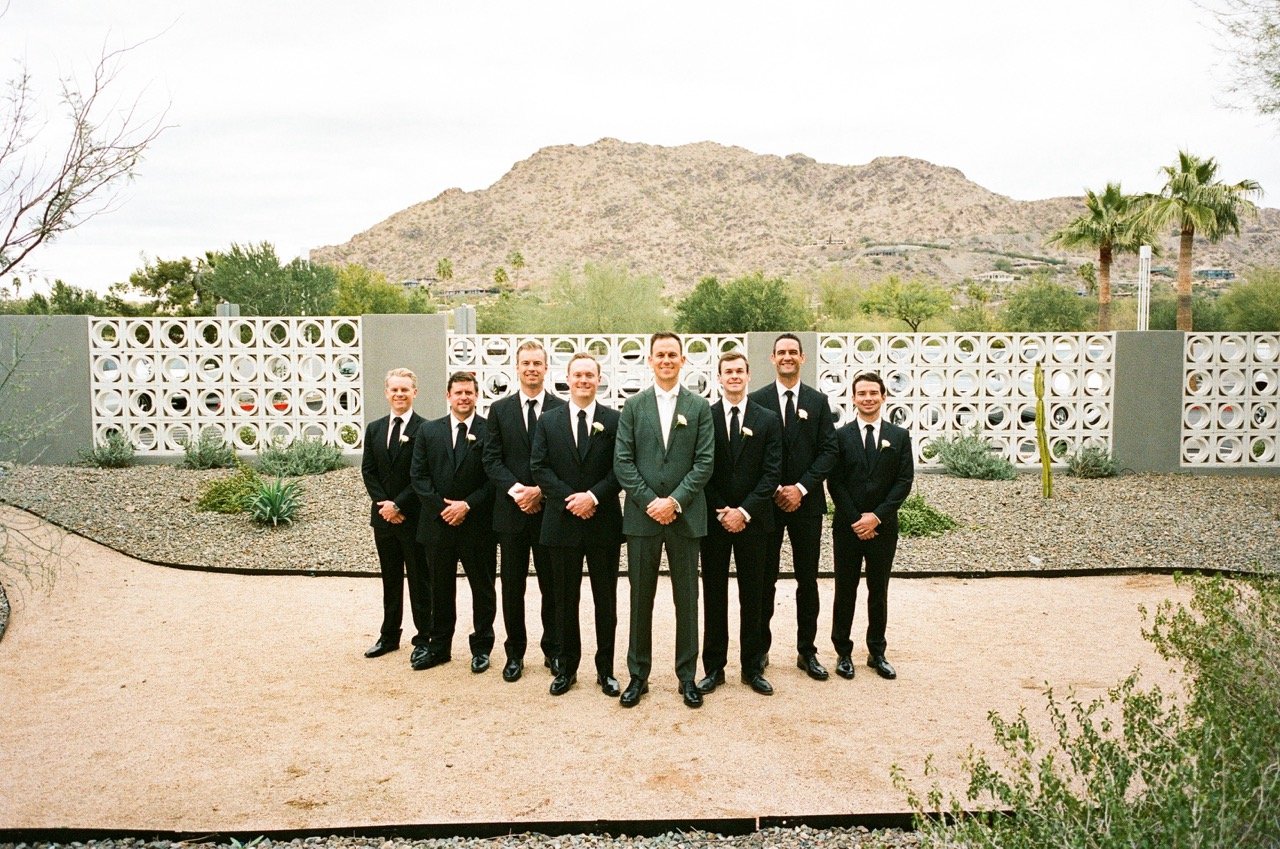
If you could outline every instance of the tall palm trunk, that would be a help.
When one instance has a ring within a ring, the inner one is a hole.
[[[1112,248],[1110,244],[1105,244],[1100,247],[1099,254],[1098,289],[1098,308],[1097,331],[1106,332],[1111,330],[1111,324],[1110,309],[1112,298],[1110,275],[1112,260]]]
[[[1194,234],[1194,226],[1186,225],[1181,228],[1177,275],[1177,297],[1176,330],[1192,331],[1192,257]]]

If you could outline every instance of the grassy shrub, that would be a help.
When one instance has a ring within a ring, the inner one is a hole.
[[[258,486],[248,501],[247,509],[253,519],[260,524],[269,524],[275,527],[279,525],[292,523],[301,504],[301,485],[295,481],[286,483],[278,477],[273,481],[260,481]]]
[[[259,456],[258,465],[261,471],[274,477],[296,477],[332,471],[344,467],[342,451],[337,447],[315,439],[299,439],[286,446],[273,445],[263,450]]]
[[[900,535],[911,537],[935,537],[960,526],[955,519],[926,503],[923,497],[918,493],[909,496],[903,503],[898,514]]]
[[[82,464],[101,468],[125,468],[133,466],[135,458],[135,449],[131,442],[119,431],[111,431],[104,440],[96,444],[92,450],[81,453],[80,460]]]
[[[244,512],[249,502],[261,484],[261,480],[253,468],[241,464],[234,474],[207,482],[202,488],[197,503],[197,508],[201,510],[232,514]]]
[[[935,439],[926,446],[923,453],[926,458],[938,457],[946,473],[955,477],[988,480],[1010,480],[1015,478],[1016,474],[1013,464],[997,452],[993,446],[981,436],[980,429],[975,425],[970,432],[960,437]]]
[[[187,441],[184,447],[184,457],[179,463],[179,468],[198,470],[234,467],[237,463],[237,458],[234,450],[216,429],[210,429],[202,432],[198,439]]]
[[[1118,466],[1111,454],[1104,448],[1093,446],[1086,446],[1068,458],[1068,471],[1072,476],[1091,479],[1115,476],[1118,472]]]
[[[1220,577],[1195,579],[1191,608],[1162,603],[1145,635],[1165,658],[1182,664],[1188,693],[1184,701],[1153,688],[1140,690],[1136,672],[1102,698],[1085,704],[1070,696],[1064,703],[1048,693],[1053,741],[1039,740],[1021,711],[1013,722],[991,716],[1000,758],[971,753],[966,764],[970,779],[966,800],[952,798],[944,811],[943,795],[936,785],[922,798],[911,789],[895,766],[895,784],[907,792],[925,847],[956,846],[1043,847],[1076,846],[1109,849],[1138,846],[1225,849],[1280,846],[1280,581],[1272,579],[1228,581]],[[961,818],[956,826],[948,827],[935,814],[959,814],[976,806],[1010,811]]]

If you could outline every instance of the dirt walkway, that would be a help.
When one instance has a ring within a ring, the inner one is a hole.
[[[373,579],[214,575],[153,567],[76,538],[52,591],[10,592],[13,612],[0,657],[0,828],[255,830],[457,822],[675,818],[889,812],[905,807],[888,774],[895,761],[915,775],[930,752],[954,786],[960,787],[959,757],[972,742],[989,747],[988,710],[1011,714],[1024,703],[1042,720],[1042,683],[1093,697],[1141,664],[1148,680],[1168,683],[1168,671],[1141,639],[1138,606],[1186,595],[1166,578],[895,580],[891,587],[890,658],[900,671],[897,682],[881,681],[860,662],[855,681],[812,682],[793,665],[794,585],[781,583],[770,676],[778,694],[766,699],[731,678],[698,712],[685,708],[674,690],[670,585],[661,585],[656,611],[654,688],[637,709],[624,710],[584,679],[563,698],[548,696],[549,672],[536,665],[515,685],[499,677],[501,630],[495,668],[480,677],[468,672],[466,644],[470,605],[465,582],[459,584],[461,618],[452,664],[422,673],[409,670],[407,649],[373,661],[361,657],[378,624],[379,584]],[[618,670],[625,684],[626,582],[621,582]],[[824,581],[820,633],[829,627],[831,584]],[[536,586],[530,581],[529,622],[536,623]],[[819,646],[829,668],[835,661],[828,644]],[[588,629],[584,629],[585,657],[595,649]]]

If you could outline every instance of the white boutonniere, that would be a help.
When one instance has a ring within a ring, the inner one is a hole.
[[[744,438],[753,436],[753,431],[748,427],[741,427],[741,433]]]
[[[804,409],[800,409],[797,411],[797,415],[800,420],[807,420],[809,417],[807,411]]]
[[[676,419],[676,427],[684,427],[688,424],[687,420],[683,414],[677,414]]]
[[[468,433],[466,437],[468,442],[476,442],[476,437],[473,433]]]
[[[593,433],[602,433],[605,429],[602,423],[597,421],[598,422],[593,422],[592,429]]]
[[[409,442],[409,436],[406,434],[401,434],[398,439],[401,444]]]
[[[888,440],[882,439],[880,443],[880,449],[883,450],[890,448],[892,446]]]

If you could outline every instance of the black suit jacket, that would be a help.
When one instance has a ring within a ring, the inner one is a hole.
[[[538,525],[542,520],[542,513],[532,515],[524,513],[507,493],[517,483],[527,486],[535,485],[530,466],[532,436],[527,429],[523,395],[517,391],[497,401],[490,407],[487,419],[488,429],[483,452],[484,467],[494,486],[493,529],[500,533],[519,533],[530,525]],[[542,416],[565,404],[565,400],[546,392],[544,400]]]
[[[744,508],[751,518],[745,532],[767,532],[774,527],[773,496],[778,486],[782,452],[781,418],[748,398],[742,423],[742,436],[737,454],[731,450],[725,416],[726,405],[722,399],[712,406],[715,440],[715,459],[712,475],[704,492],[708,509],[708,526],[713,529],[720,527],[714,511],[724,507]]]
[[[835,467],[838,457],[838,448],[835,436],[834,418],[827,398],[813,387],[800,383],[798,387],[797,408],[797,421],[784,427],[782,435],[782,454],[779,485],[801,484],[807,492],[797,510],[791,514],[786,514],[775,506],[779,518],[789,515],[823,516],[826,511],[826,501],[822,485]],[[783,415],[779,402],[776,381],[749,394],[749,399],[779,416]]]
[[[448,415],[426,422],[419,428],[412,459],[411,484],[422,505],[417,538],[429,547],[446,539],[482,543],[491,537],[491,514],[494,488],[483,469],[482,452],[487,429],[485,418],[478,415],[474,417],[469,436],[473,436],[462,449],[461,463],[455,468],[453,443],[457,420]],[[470,510],[465,520],[456,528],[447,524],[439,515],[444,508],[444,498],[467,501]]]
[[[896,535],[898,530],[898,509],[910,493],[914,476],[914,463],[911,442],[908,431],[883,419],[880,426],[880,446],[874,465],[868,464],[859,420],[855,417],[852,422],[841,427],[836,433],[839,450],[838,464],[828,480],[828,487],[835,506],[833,525],[835,532],[851,533],[850,526],[865,512],[874,512],[881,521],[878,533]]]
[[[393,500],[405,518],[404,527],[416,530],[419,513],[419,500],[412,488],[410,477],[413,454],[419,429],[426,420],[412,411],[397,446],[387,446],[390,415],[372,421],[366,427],[361,467],[364,484],[371,500],[370,525],[376,529],[394,529],[402,526],[389,524],[379,514],[378,501]]]
[[[560,405],[539,418],[532,447],[531,465],[533,477],[545,496],[540,541],[547,546],[597,546],[620,545],[622,541],[622,514],[619,496],[621,489],[613,470],[613,455],[619,417],[618,411],[597,403],[586,456],[581,459],[574,437],[576,408],[567,404]],[[598,501],[597,510],[590,519],[581,519],[565,509],[564,499],[571,494],[590,491]]]

